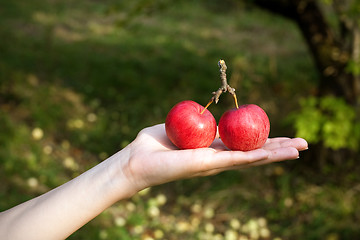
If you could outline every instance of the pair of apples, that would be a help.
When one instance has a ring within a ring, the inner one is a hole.
[[[172,143],[181,149],[192,149],[209,147],[215,139],[217,131],[217,126],[215,118],[210,111],[194,101],[187,100],[178,103],[168,113],[165,123],[166,133]],[[231,150],[248,151],[260,148],[264,145],[269,135],[270,127],[270,123],[267,115],[263,109],[256,105],[252,104],[247,104],[227,111],[222,115],[219,121],[218,129],[220,137],[225,146]]]

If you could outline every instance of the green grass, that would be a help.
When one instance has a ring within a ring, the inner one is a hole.
[[[138,12],[125,21],[133,6],[121,7],[117,1],[93,1],[85,2],[68,0],[61,1],[8,1],[0,11],[0,133],[0,196],[0,209],[3,210],[44,192],[76,176],[129,143],[143,127],[163,122],[169,109],[180,100],[191,99],[206,105],[211,95],[220,85],[217,61],[221,58],[227,62],[229,83],[236,88],[240,103],[257,103],[268,112],[272,125],[271,136],[290,135],[295,131],[284,121],[298,106],[298,99],[312,93],[316,87],[317,77],[311,58],[301,37],[294,24],[259,10],[238,6],[232,10],[222,10],[208,4],[186,1],[174,2],[154,11]],[[357,174],[347,173],[356,163],[349,164],[342,169],[329,165],[326,171],[319,173],[308,168],[308,162],[294,161],[238,172],[229,172],[210,177],[179,181],[154,188],[129,200],[119,202],[74,234],[70,239],[143,239],[147,237],[173,239],[230,239],[234,235],[255,239],[259,235],[264,239],[338,239],[355,238],[360,235],[356,224],[359,218]],[[209,106],[218,121],[225,109],[233,107],[231,97],[223,95],[218,105]],[[166,203],[158,203],[160,196],[166,197]]]

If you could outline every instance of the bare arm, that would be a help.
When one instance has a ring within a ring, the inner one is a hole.
[[[0,214],[0,239],[64,239],[81,227],[114,203],[120,199],[128,198],[135,193],[135,191],[119,169],[113,166],[126,162],[128,154],[126,148],[105,161],[72,180],[38,197],[17,206]]]
[[[64,239],[116,202],[130,197],[142,189],[174,180],[215,174],[227,170],[243,168],[266,164],[273,162],[298,158],[299,151],[307,149],[307,142],[302,139],[279,138],[269,139],[263,148],[248,152],[228,151],[222,143],[220,139],[216,139],[210,148],[190,150],[177,150],[169,141],[166,136],[163,123],[142,130],[134,141],[125,148],[78,177],[38,197],[0,213],[0,239],[38,239]]]

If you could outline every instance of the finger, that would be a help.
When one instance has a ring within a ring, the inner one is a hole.
[[[292,138],[294,139],[286,138],[274,138],[272,139],[268,139],[267,141],[263,147],[263,149],[270,150],[285,147],[293,147],[297,149],[298,150],[306,150],[308,147],[307,141],[301,138]]]
[[[276,137],[274,138],[269,138],[267,139],[265,144],[276,143],[284,141],[291,139],[292,138],[286,137]]]
[[[275,149],[271,151],[263,151],[260,149],[248,152],[227,151],[223,152],[216,153],[219,159],[214,160],[211,165],[203,165],[202,169],[197,171],[193,173],[192,177],[199,176],[205,176],[214,175],[224,171],[234,170],[238,170],[251,167],[259,166],[276,162],[295,159],[299,158],[299,153],[297,149],[292,147],[285,148],[281,148]]]
[[[214,153],[213,158],[203,159],[201,169],[203,171],[217,169],[221,168],[225,168],[237,166],[247,165],[251,163],[265,159],[267,159],[269,155],[269,152],[262,149],[259,149],[255,150],[246,152],[238,151],[222,151]]]
[[[206,176],[215,175],[221,172],[233,170],[239,170],[252,167],[264,165],[269,164],[274,162],[274,159],[272,159],[266,158],[266,159],[249,162],[245,164],[242,164],[233,166],[229,166],[220,168],[212,169],[200,172],[195,173],[192,177],[201,176]],[[288,160],[290,159],[286,159],[284,160]]]
[[[229,166],[228,166],[210,171],[209,174],[230,170],[237,170],[245,168],[254,167],[281,161],[298,159],[299,157],[299,153],[297,149],[292,147],[287,147],[289,148],[281,148],[273,150],[274,151],[269,151],[268,156],[267,158],[255,160],[256,159],[250,160],[249,160],[245,163]]]
[[[280,148],[274,149],[270,151],[269,158],[272,162],[275,162],[287,160],[291,160],[299,158],[299,151],[294,147],[282,147]]]
[[[307,150],[308,148],[308,144],[306,140],[302,138],[294,138],[293,140],[296,144],[296,148],[300,151]]]
[[[224,171],[233,170],[237,170],[252,167],[288,160],[299,159],[299,152],[296,148],[292,147],[281,147],[276,149],[265,151],[263,149],[259,149],[247,152],[233,151],[227,151],[219,152],[215,153],[218,159],[212,160],[211,164],[205,163],[199,171],[195,172],[193,176],[203,176],[214,175]],[[287,138],[282,140],[288,140]]]

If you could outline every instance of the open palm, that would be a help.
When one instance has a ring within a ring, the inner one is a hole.
[[[159,124],[142,130],[134,141],[129,145],[130,149],[130,158],[128,164],[126,176],[130,176],[139,189],[179,179],[211,175],[227,170],[244,168],[261,165],[284,160],[296,159],[299,155],[299,151],[307,149],[307,143],[304,139],[298,138],[289,139],[284,137],[278,138],[269,138],[262,148],[245,152],[228,150],[219,138],[216,138],[213,143],[209,148],[205,148],[185,150],[180,150],[170,142],[166,135],[164,124]]]

